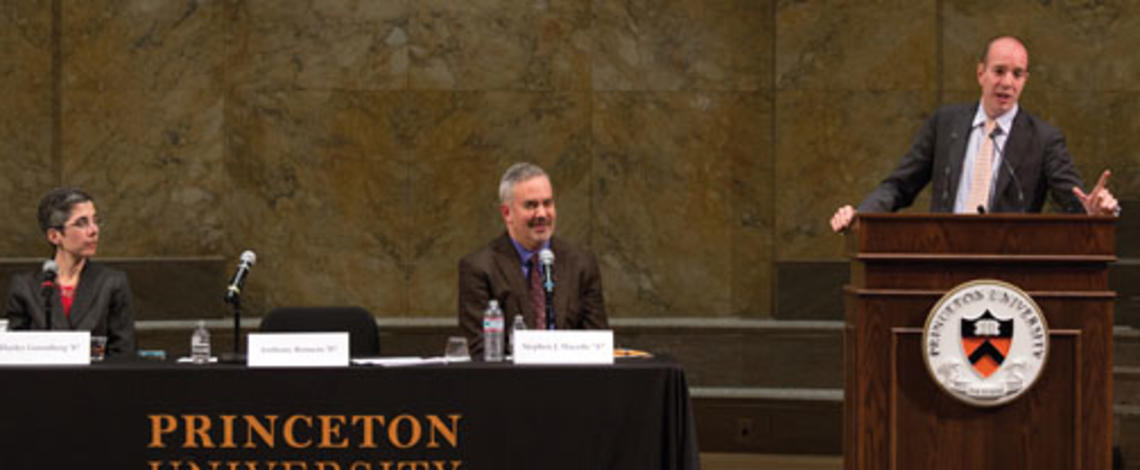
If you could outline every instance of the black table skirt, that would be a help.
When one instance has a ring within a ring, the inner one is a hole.
[[[700,466],[684,370],[668,359],[618,361],[614,366],[522,366],[476,363],[394,368],[366,367],[294,369],[249,369],[238,366],[201,366],[152,363],[98,364],[87,367],[0,367],[0,468],[217,469],[395,470],[414,469],[694,469]]]

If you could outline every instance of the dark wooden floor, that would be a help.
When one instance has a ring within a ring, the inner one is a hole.
[[[842,456],[813,456],[725,453],[701,453],[701,470],[838,470],[842,468]]]

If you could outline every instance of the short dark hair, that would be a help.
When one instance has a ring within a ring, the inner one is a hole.
[[[1012,39],[1019,43],[1028,52],[1028,48],[1023,40],[1016,36],[1005,34],[991,37],[985,44],[979,56],[978,62],[982,64],[987,64],[988,54],[994,42],[1001,39]]]
[[[37,217],[42,233],[47,233],[50,228],[61,229],[68,220],[75,205],[85,202],[93,202],[93,198],[85,192],[77,188],[69,187],[64,187],[51,190],[43,196],[38,206]]]
[[[503,175],[500,182],[499,190],[500,202],[503,204],[509,204],[513,197],[514,186],[518,183],[537,177],[548,177],[544,170],[536,165],[526,162],[518,162],[509,167]]]

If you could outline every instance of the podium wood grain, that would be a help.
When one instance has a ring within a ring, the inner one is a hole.
[[[1111,464],[1112,418],[1112,334],[1114,293],[1108,287],[1107,265],[1115,260],[1115,220],[1110,218],[1058,215],[936,215],[872,214],[860,215],[847,239],[851,266],[851,283],[845,287],[845,350],[844,469],[1108,469]],[[1007,405],[988,408],[966,405],[942,391],[926,369],[922,354],[922,330],[929,311],[941,296],[961,282],[986,277],[1012,283],[1027,292],[1042,309],[1050,329],[1050,346],[1046,363],[1034,387]]]

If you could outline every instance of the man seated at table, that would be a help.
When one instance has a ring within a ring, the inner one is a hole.
[[[508,327],[516,315],[522,315],[528,328],[545,329],[545,298],[541,286],[542,269],[538,253],[547,247],[555,254],[553,307],[556,329],[608,329],[600,272],[594,255],[569,243],[566,239],[553,237],[556,218],[555,204],[550,179],[540,167],[529,163],[516,163],[503,174],[499,186],[500,212],[507,231],[481,248],[463,258],[459,263],[458,318],[460,326],[469,341],[471,356],[480,357],[483,348],[482,317],[490,299],[497,299],[504,313],[505,321]]]
[[[41,295],[47,281],[39,271],[21,274],[12,277],[6,311],[10,330],[85,330],[96,336],[106,336],[106,357],[132,357],[135,351],[132,295],[126,275],[122,272],[90,260],[96,253],[100,234],[100,223],[92,197],[77,188],[59,188],[50,192],[42,198],[38,208],[38,220],[41,230],[53,248],[52,258],[58,269],[58,274],[50,288],[50,326],[45,313],[45,301]]]

